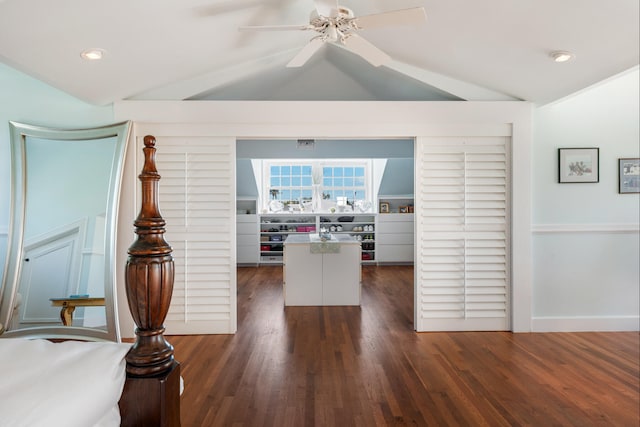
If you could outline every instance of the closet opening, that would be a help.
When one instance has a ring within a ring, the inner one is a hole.
[[[404,266],[412,270],[415,256],[414,197],[414,138],[384,139],[302,139],[237,139],[236,144],[236,258],[238,267],[259,267],[280,266],[289,268],[288,276],[291,281],[294,267],[284,262],[286,241],[326,236],[337,239],[343,238],[357,241],[361,249],[357,258],[325,271],[332,271],[340,277],[340,269],[348,270],[352,263],[360,264],[360,268],[375,268],[381,266]],[[302,303],[313,305],[313,300]]]

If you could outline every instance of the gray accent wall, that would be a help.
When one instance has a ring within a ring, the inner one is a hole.
[[[387,160],[385,169],[379,189],[378,194],[387,196],[394,195],[407,195],[414,194],[414,158],[392,158]]]
[[[334,159],[343,158],[413,158],[414,143],[413,139],[333,139],[329,140],[323,139],[314,139],[315,143],[312,149],[304,148],[298,148],[297,139],[275,139],[265,140],[245,139],[237,141],[236,150],[236,158],[255,159],[275,159],[320,158]],[[313,139],[313,137],[301,136],[300,139]]]
[[[349,158],[372,159],[387,159],[387,164],[381,183],[379,193],[386,195],[402,195],[413,194],[414,190],[413,178],[414,174],[414,139],[375,139],[315,140],[312,148],[298,148],[298,143],[296,139],[244,140],[238,140],[236,145],[237,167],[237,175],[236,180],[238,197],[258,197],[257,185],[250,159],[311,159],[315,158],[332,159]]]
[[[192,96],[189,100],[232,100],[341,101],[465,101],[462,98],[387,67],[373,67],[362,58],[336,46],[328,44],[303,67],[287,68],[282,64],[263,71],[257,75],[248,76],[242,80]]]
[[[240,158],[236,158],[236,191],[237,197],[249,198],[258,197],[258,190],[253,169],[250,159]]]

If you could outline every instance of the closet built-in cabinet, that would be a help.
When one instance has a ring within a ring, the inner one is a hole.
[[[258,264],[260,260],[260,254],[258,244],[258,216],[255,214],[237,214],[236,219],[236,250],[237,258],[236,262],[239,264]]]
[[[256,200],[237,199],[236,229],[237,247],[237,263],[241,265],[283,264],[284,242],[289,235],[309,233],[317,233],[324,229],[331,233],[349,235],[361,243],[361,264],[381,263],[398,264],[409,264],[414,262],[414,218],[412,197],[386,197],[379,202],[389,204],[389,213],[357,213],[353,212],[335,213],[316,213],[296,212],[256,214]]]
[[[250,264],[255,265],[259,263],[260,259],[260,254],[258,244],[258,216],[256,213],[256,199],[238,199],[236,202],[237,213],[236,211],[236,260],[237,264],[244,265]]]
[[[414,199],[413,195],[378,195],[378,202],[379,214],[377,217],[377,239],[378,243],[377,247],[378,263],[401,264],[410,264],[414,262]]]
[[[378,262],[398,264],[413,263],[414,259],[414,213],[388,213],[388,214],[378,214],[377,229],[376,235],[378,243],[377,248]]]
[[[362,214],[350,213],[328,214],[281,213],[279,214],[267,214],[259,215],[259,229],[260,263],[282,263],[283,249],[283,243],[290,234],[317,233],[324,229],[333,234],[347,234],[361,242],[363,263],[376,261],[376,240],[375,236],[376,220],[376,214]]]

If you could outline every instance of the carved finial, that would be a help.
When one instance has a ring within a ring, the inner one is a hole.
[[[154,136],[150,135],[146,135],[144,138],[144,145],[147,147],[154,147],[156,142],[156,140]]]
[[[145,156],[145,160],[143,168],[141,173],[139,177],[142,181],[155,180],[159,180],[160,176],[157,171],[155,159],[156,150],[155,148],[156,140],[154,136],[150,135],[146,135],[144,138],[144,143],[145,147],[143,150]]]
[[[174,367],[173,348],[164,338],[164,322],[171,300],[174,278],[174,265],[169,244],[164,240],[165,224],[158,207],[158,183],[161,177],[157,172],[155,162],[155,137],[148,135],[144,137],[145,162],[140,177],[142,192],[140,213],[134,223],[137,239],[129,248],[129,256],[125,270],[125,284],[130,310],[137,327],[136,332],[137,337],[136,342],[126,357],[128,373],[139,376],[157,375]]]

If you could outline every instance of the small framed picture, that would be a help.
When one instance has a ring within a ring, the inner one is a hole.
[[[640,158],[618,158],[619,180],[619,194],[625,194],[640,193]]]
[[[558,148],[558,183],[595,183],[599,182],[599,148]]]
[[[399,206],[399,213],[408,213],[409,211],[409,207],[407,206]]]
[[[381,213],[390,213],[390,204],[387,202],[380,202],[379,211]]]

